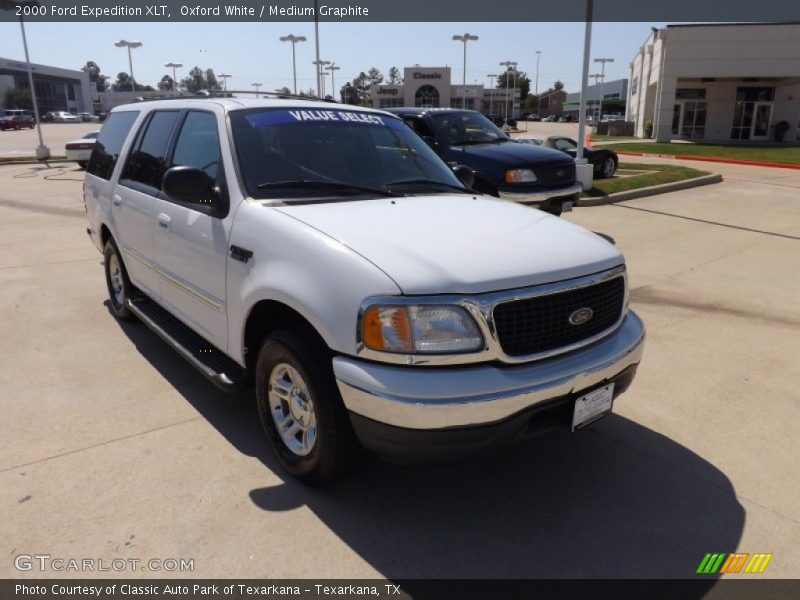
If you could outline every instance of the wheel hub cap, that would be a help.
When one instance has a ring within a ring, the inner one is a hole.
[[[298,371],[288,363],[279,363],[270,372],[268,398],[271,418],[280,437],[288,449],[298,456],[308,455],[313,449],[316,441],[316,415],[313,401],[308,386]]]

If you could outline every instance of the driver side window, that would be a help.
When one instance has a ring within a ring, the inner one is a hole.
[[[563,138],[556,140],[554,144],[556,149],[563,151],[567,151],[576,149],[576,145],[570,140]]]
[[[189,111],[184,121],[176,143],[171,166],[188,166],[200,169],[216,181],[220,166],[221,155],[216,116],[212,113],[195,111]]]

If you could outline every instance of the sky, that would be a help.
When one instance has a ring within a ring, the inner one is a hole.
[[[291,44],[279,42],[280,35],[305,35],[309,41],[297,45],[298,90],[315,87],[313,22],[281,23],[25,23],[32,62],[58,67],[78,69],[91,59],[99,65],[102,73],[115,80],[118,72],[129,70],[127,50],[113,46],[118,39],[139,40],[144,45],[133,51],[133,73],[138,83],[153,85],[172,70],[162,66],[171,61],[185,64],[178,72],[179,79],[195,66],[233,75],[228,81],[228,89],[251,89],[251,83],[263,83],[262,91],[273,91],[284,86],[292,88]],[[540,50],[539,90],[549,89],[556,80],[564,81],[567,92],[579,91],[583,49],[584,23],[324,23],[320,25],[320,58],[334,62],[342,68],[335,73],[337,87],[375,65],[385,76],[390,66],[451,66],[453,83],[462,83],[463,44],[450,39],[456,34],[471,33],[481,38],[468,44],[466,82],[488,84],[487,75],[502,71],[499,61],[518,61],[518,68],[534,79],[536,50]],[[615,63],[606,64],[606,81],[626,77],[629,64],[652,28],[663,23],[594,23],[592,34],[592,57],[614,57]],[[19,23],[0,23],[0,58],[24,59]],[[599,64],[591,64],[590,73],[599,72]]]

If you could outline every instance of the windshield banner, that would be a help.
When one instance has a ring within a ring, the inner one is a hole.
[[[337,123],[353,125],[368,125],[387,126],[391,128],[403,128],[407,126],[399,119],[366,112],[341,110],[313,109],[301,109],[277,109],[261,111],[249,114],[245,117],[252,127],[257,128],[273,125],[279,125],[310,122],[325,123]]]

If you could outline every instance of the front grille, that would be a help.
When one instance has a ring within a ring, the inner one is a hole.
[[[535,168],[535,173],[539,182],[544,185],[551,185],[568,184],[575,181],[575,163],[569,163],[560,166],[544,167]]]
[[[625,289],[624,277],[620,276],[588,286],[547,295],[501,303],[494,308],[493,316],[498,339],[503,350],[508,356],[521,356],[541,353],[578,343],[594,336],[613,326],[619,319],[623,308]],[[592,317],[583,324],[574,325],[569,322],[570,315],[583,308],[590,308],[593,312]]]

